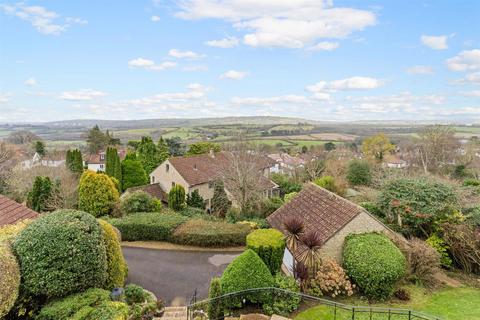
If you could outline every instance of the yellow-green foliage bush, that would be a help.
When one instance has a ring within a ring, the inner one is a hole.
[[[108,175],[87,170],[81,176],[79,184],[79,209],[92,214],[96,217],[107,215],[113,210],[115,204],[119,198],[119,194],[114,182],[112,180]]]
[[[10,244],[6,242],[0,242],[0,318],[3,318],[10,310],[13,306],[18,296],[20,283],[20,269],[15,257],[12,252],[10,248]]]
[[[246,240],[247,248],[255,251],[268,267],[273,275],[280,271],[280,268],[282,264],[285,247],[285,240],[283,234],[279,231],[275,229],[260,229],[254,231],[247,236]]]
[[[0,242],[3,241],[8,240],[12,240],[29,224],[34,220],[28,219],[24,220],[19,221],[15,224],[10,225],[6,225],[2,227],[0,227]]]
[[[103,240],[106,248],[107,264],[107,277],[105,285],[105,289],[112,289],[116,287],[123,287],[128,270],[128,268],[121,250],[119,234],[116,232],[116,228],[107,222],[103,220],[99,219],[99,222],[102,228],[103,232]]]

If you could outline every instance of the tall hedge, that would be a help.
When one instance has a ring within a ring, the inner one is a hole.
[[[49,298],[63,297],[73,293],[83,291],[91,287],[104,287],[107,275],[107,259],[102,230],[96,219],[91,215],[85,212],[70,210],[60,210],[49,214],[41,216],[26,227],[17,237],[13,243],[14,250],[19,260],[22,277],[22,285],[28,293],[34,296],[43,296]]]
[[[173,186],[170,191],[168,197],[168,204],[170,208],[176,211],[178,211],[184,208],[186,204],[185,191],[184,187],[183,186],[176,184],[178,185]]]
[[[234,259],[226,268],[221,278],[222,294],[226,294],[249,289],[271,287],[274,285],[274,279],[268,268],[259,256],[252,249],[248,249],[239,256]],[[236,296],[229,301],[229,305],[234,306],[241,306],[242,300],[245,299],[253,303],[264,303],[269,301],[268,294],[262,293],[253,292],[251,293],[247,293],[242,296]]]
[[[122,172],[120,160],[117,149],[116,148],[108,147],[106,153],[106,167],[105,172],[108,176],[113,177],[118,180],[118,189],[121,193],[122,189]]]
[[[126,159],[121,163],[122,169],[122,186],[124,190],[132,187],[144,185],[148,183],[148,178],[146,173],[141,163],[136,160]]]
[[[396,283],[405,275],[406,269],[406,259],[399,249],[384,235],[376,233],[365,233],[363,234],[352,234],[346,237],[343,253],[343,264],[349,276],[358,286],[368,298],[376,300],[383,300],[389,298],[393,293]]]
[[[73,149],[75,150],[68,150],[66,154],[66,167],[71,171],[75,173],[81,173],[83,170],[83,163],[81,151],[77,149]]]
[[[0,319],[2,319],[10,310],[14,305],[19,293],[20,281],[20,271],[19,266],[15,257],[11,250],[9,242],[0,242]]]
[[[272,274],[273,275],[279,272],[282,264],[285,247],[285,240],[283,234],[279,231],[275,229],[258,229],[249,234],[246,240],[247,248],[254,250],[267,266]]]
[[[108,175],[87,170],[81,176],[79,184],[79,209],[92,214],[96,217],[107,215],[111,212],[115,204],[119,198],[119,193],[113,181]]]
[[[106,221],[100,219],[99,222],[102,228],[103,234],[103,239],[106,250],[107,266],[107,277],[106,282],[104,288],[111,290],[112,289],[118,287],[123,287],[128,273],[128,268],[121,249],[119,232],[110,224]]]

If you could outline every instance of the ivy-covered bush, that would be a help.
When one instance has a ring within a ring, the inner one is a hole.
[[[96,217],[107,215],[113,210],[115,204],[119,198],[119,194],[114,182],[112,180],[108,175],[87,170],[82,175],[80,179],[78,193],[79,191],[79,201],[78,208],[86,212],[90,213]]]
[[[170,241],[172,237],[173,232],[176,228],[187,220],[187,218],[177,213],[169,213],[151,212],[149,213],[133,213],[121,218],[111,218],[105,219],[110,223],[118,229],[119,229],[122,235],[122,240],[127,241],[153,240],[154,241]]]
[[[36,296],[44,296],[48,298],[58,298],[93,287],[103,287],[107,276],[107,264],[106,251],[103,239],[102,229],[96,219],[91,215],[82,211],[66,210],[59,210],[50,214],[42,215],[26,227],[17,237],[13,243],[13,247],[20,263],[22,278],[22,285],[29,294]]]
[[[349,162],[347,170],[347,179],[351,185],[370,185],[372,178],[372,173],[370,168],[370,164],[364,160],[353,160]]]
[[[258,288],[270,287],[274,285],[274,280],[268,268],[257,254],[252,250],[248,249],[239,256],[234,259],[226,268],[221,278],[222,293],[226,294],[249,289]],[[266,303],[270,301],[270,296],[264,292],[257,293],[253,291],[242,296],[238,296],[228,299],[227,305],[234,307],[240,307],[243,299],[245,299],[253,303]]]
[[[320,297],[326,295],[330,296],[334,298],[340,295],[352,296],[354,285],[352,285],[349,278],[343,268],[333,260],[324,260],[319,267],[315,276],[309,283],[308,293],[314,296]]]
[[[285,247],[285,240],[283,234],[279,231],[275,229],[258,229],[249,234],[246,242],[247,248],[254,250],[267,266],[272,274],[273,275],[279,272],[282,264]]]
[[[219,247],[238,246],[245,245],[246,237],[251,231],[251,229],[248,225],[235,224],[219,221],[209,221],[201,219],[194,219],[186,222],[178,227],[174,232],[173,237],[173,241],[178,244],[199,246],[206,247]]]
[[[128,311],[128,306],[124,303],[111,301],[110,296],[110,292],[106,290],[96,288],[87,290],[87,291],[69,296],[63,299],[52,302],[43,307],[35,320],[57,320],[61,319],[90,320],[106,320],[110,319],[121,320],[127,319]]]
[[[7,242],[0,242],[0,318],[3,318],[10,310],[14,305],[19,293],[20,281],[20,268],[14,255],[11,251],[10,244]]]
[[[127,214],[131,213],[146,212],[159,212],[162,206],[161,202],[157,199],[154,198],[147,193],[141,190],[126,194],[121,199],[121,203],[120,207],[123,212]]]
[[[128,267],[125,260],[121,249],[120,242],[119,232],[112,225],[107,222],[103,220],[98,220],[102,228],[104,244],[106,249],[107,265],[107,277],[106,282],[104,287],[110,290],[117,287],[123,287],[128,271]]]
[[[403,254],[386,236],[376,233],[365,233],[363,234],[352,234],[346,237],[343,253],[343,264],[349,276],[369,299],[382,300],[389,298],[393,293],[396,283],[405,275],[406,269],[406,260]]]
[[[290,293],[278,291],[274,293],[269,302],[263,304],[263,308],[264,312],[269,315],[275,314],[287,317],[289,315],[294,311],[297,310],[301,301],[301,296],[295,293],[300,293],[300,288],[296,281],[293,277],[288,277],[281,274],[277,274],[274,278],[274,286],[277,288],[292,292],[294,293]]]
[[[402,178],[387,182],[382,188],[378,198],[378,206],[386,215],[389,222],[402,221],[402,231],[404,234],[421,236],[425,238],[429,236],[433,231],[438,223],[450,216],[455,212],[458,202],[458,196],[455,190],[452,186],[445,183],[427,179],[420,179]]]

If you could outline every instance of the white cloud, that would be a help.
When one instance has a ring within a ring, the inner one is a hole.
[[[9,93],[0,93],[0,103],[2,104],[6,103],[10,100],[11,94]]]
[[[133,59],[128,62],[129,67],[134,68],[141,68],[146,70],[155,71],[162,71],[164,70],[173,68],[177,66],[177,63],[169,61],[166,61],[159,64],[155,63],[153,60],[145,59],[140,57],[140,58]]]
[[[157,22],[161,20],[161,18],[159,16],[155,15],[154,15],[150,17],[150,20],[153,22]]]
[[[24,84],[28,86],[33,86],[37,85],[37,82],[35,78],[31,77],[25,81]]]
[[[169,56],[180,59],[186,59],[195,60],[205,57],[192,51],[182,51],[175,49],[170,49],[168,53]]]
[[[375,78],[367,77],[356,76],[344,79],[331,81],[321,81],[313,85],[310,85],[305,88],[312,93],[321,93],[341,91],[350,90],[362,90],[375,89],[381,87],[384,83],[384,81]]]
[[[73,91],[66,91],[61,93],[59,97],[59,99],[71,101],[88,101],[92,100],[106,96],[106,93],[104,92],[91,89],[79,89],[81,90]]]
[[[455,83],[464,84],[480,84],[480,72],[476,72],[467,74],[464,78],[455,81]]]
[[[472,50],[468,50],[460,52],[457,56],[451,58],[446,60],[447,65],[450,70],[455,71],[471,71],[480,70],[480,49],[476,49]]]
[[[324,42],[320,42],[315,45],[308,48],[309,51],[331,51],[336,49],[339,47],[339,43],[337,42],[332,42],[322,41]]]
[[[225,73],[219,76],[221,77],[218,78],[222,79],[239,80],[240,80],[244,78],[247,74],[247,72],[242,71],[230,70]]]
[[[68,17],[63,20],[60,15],[55,12],[47,10],[46,8],[39,6],[26,6],[24,3],[20,2],[13,5],[0,4],[0,9],[2,9],[5,14],[17,17],[28,22],[38,31],[43,34],[52,35],[58,35],[64,32],[73,24],[87,24],[86,20],[79,18]]]
[[[235,28],[247,31],[242,40],[245,44],[256,47],[276,47],[301,48],[312,45],[320,39],[332,38],[337,39],[344,38],[356,31],[360,31],[376,24],[376,18],[374,12],[344,7],[334,7],[331,0],[296,0],[282,1],[274,0],[252,1],[224,0],[186,0],[179,3],[180,10],[175,16],[185,19],[206,19],[211,18],[220,19],[231,22]]]
[[[205,42],[206,45],[214,47],[225,48],[231,48],[236,47],[239,43],[239,42],[238,38],[234,37],[229,37],[219,40],[212,40]]]
[[[428,74],[432,74],[433,72],[433,68],[429,66],[417,65],[419,66],[413,66],[406,69],[406,72],[410,74],[419,74],[423,75]]]
[[[190,65],[189,66],[185,66],[181,69],[184,71],[191,72],[201,72],[208,71],[208,66],[206,65]]]
[[[431,36],[423,35],[422,34],[421,39],[422,44],[432,49],[437,50],[443,50],[448,48],[448,46],[447,42],[448,36],[444,35],[438,36]]]
[[[462,92],[463,95],[468,96],[476,97],[480,97],[480,90],[471,90],[473,91]]]

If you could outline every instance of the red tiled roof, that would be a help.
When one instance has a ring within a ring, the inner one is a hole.
[[[134,187],[129,188],[124,192],[128,192],[143,191],[149,194],[153,197],[158,199],[165,203],[168,203],[168,196],[158,183],[154,183],[156,184],[152,184]]]
[[[322,243],[326,242],[365,209],[331,192],[312,183],[309,183],[291,200],[280,208],[270,215],[267,219],[271,226],[286,234],[284,223],[288,217],[296,216],[304,221],[304,232],[316,231],[321,239]]]
[[[173,157],[168,160],[171,164],[185,180],[190,186],[206,183],[219,177],[221,169],[227,165],[229,160],[228,154],[225,152],[218,152],[213,155],[207,154],[197,155],[191,156]],[[275,165],[275,162],[270,158],[263,156],[259,156],[257,162],[259,170],[265,169]]]
[[[36,218],[39,214],[23,205],[20,204],[4,196],[0,195],[0,227],[9,224],[13,224],[21,220],[26,219],[31,219]]]

